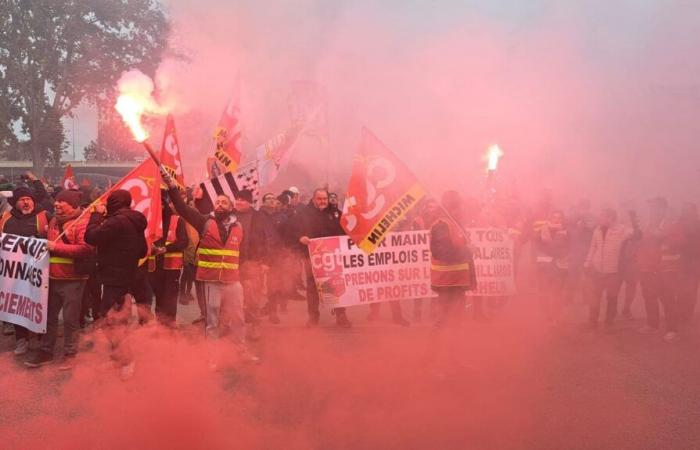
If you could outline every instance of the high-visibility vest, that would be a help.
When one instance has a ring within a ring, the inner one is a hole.
[[[164,254],[163,267],[164,270],[180,270],[184,267],[183,255],[183,251],[176,251],[174,252],[167,252]],[[179,216],[175,215],[172,215],[170,220],[168,232],[166,236],[166,240],[165,244],[166,246],[176,241],[177,237],[177,228],[179,221]]]
[[[50,264],[49,275],[51,279],[68,280],[81,280],[88,279],[88,274],[78,274],[75,267],[75,259],[70,257],[50,255],[49,260]],[[78,228],[86,225],[82,224],[71,224],[77,219],[73,219],[66,222],[62,227],[69,230],[62,238],[72,244],[78,244],[78,239],[79,233]],[[55,240],[62,231],[57,224],[55,217],[50,223],[48,236],[49,240]],[[72,234],[72,238],[68,237]]]
[[[35,237],[44,238],[47,236],[48,228],[48,221],[47,212],[43,210],[36,214],[36,226],[37,232]],[[10,211],[5,211],[0,219],[0,232],[4,232],[4,227],[6,223],[12,216]]]
[[[217,223],[214,219],[209,219],[205,225],[196,254],[196,280],[201,281],[228,283],[239,281],[239,256],[240,246],[243,236],[242,226],[237,223],[231,225],[226,242],[222,242]]]
[[[473,269],[471,260],[468,256],[462,260],[454,262],[448,262],[435,258],[431,253],[431,285],[437,287],[464,287],[468,288],[472,287],[472,279],[471,272]],[[467,242],[466,238],[462,232],[457,229],[455,224],[445,220],[441,219],[435,222],[431,228],[432,235],[432,228],[441,222],[445,223],[448,227],[452,244],[457,247],[466,246]]]

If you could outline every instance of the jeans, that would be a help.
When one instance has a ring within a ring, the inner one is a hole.
[[[228,283],[205,282],[202,284],[205,297],[206,311],[206,325],[205,332],[208,338],[216,338],[220,335],[220,331],[224,328],[228,328],[234,338],[234,340],[240,344],[245,344],[245,337],[246,333],[243,306],[243,289],[240,282]]]
[[[605,324],[609,325],[612,324],[617,314],[617,305],[618,297],[622,281],[622,276],[618,273],[593,273],[591,276],[591,295],[589,307],[589,323],[594,326],[598,323],[600,312],[601,302],[601,298],[604,293],[607,301]]]
[[[680,273],[679,278],[677,316],[680,325],[686,325],[690,322],[694,314],[695,308],[697,302],[698,288],[700,281],[700,274],[695,266],[689,266]]]
[[[667,328],[667,331],[677,331],[677,287],[680,275],[676,272],[644,272],[640,274],[640,282],[645,304],[645,308],[647,316],[647,325],[652,328],[657,329],[660,327],[660,313],[659,302],[663,305]]]
[[[61,280],[53,279],[50,283],[49,288],[47,320],[47,333],[42,337],[40,347],[42,351],[53,353],[57,337],[58,321],[59,312],[63,309],[64,343],[64,354],[73,354],[77,353],[77,332],[80,327],[80,317],[83,294],[86,284],[86,280]]]

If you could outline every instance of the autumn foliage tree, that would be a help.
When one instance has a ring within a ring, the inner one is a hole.
[[[148,74],[153,74],[167,46],[168,21],[161,4],[155,0],[3,0],[0,11],[0,149],[16,146],[22,147],[33,162],[35,172],[41,176],[47,161],[57,163],[65,145],[65,137],[61,119],[70,115],[79,104],[84,101],[94,104],[110,90],[124,70],[136,68]]]

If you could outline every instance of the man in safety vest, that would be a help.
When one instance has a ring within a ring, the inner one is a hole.
[[[458,192],[454,191],[448,191],[443,194],[441,205],[448,215],[435,221],[430,229],[431,267],[431,287],[438,295],[438,300],[440,304],[440,312],[436,326],[444,326],[448,320],[453,319],[458,322],[463,318],[466,306],[465,291],[476,289],[476,281],[472,255],[468,246],[469,242],[464,232],[458,224],[463,219],[462,200]]]
[[[233,202],[226,195],[219,195],[214,200],[214,210],[212,214],[204,215],[194,208],[186,205],[180,196],[175,182],[166,174],[162,174],[164,181],[169,188],[168,193],[178,214],[198,231],[200,238],[196,261],[196,279],[201,282],[205,296],[206,314],[206,323],[205,330],[207,338],[217,338],[221,328],[228,328],[239,347],[241,359],[251,362],[258,362],[259,358],[249,352],[246,343],[246,327],[243,306],[243,289],[240,281],[239,262],[241,244],[245,238],[242,227],[233,213],[234,207]]]
[[[184,250],[188,244],[188,238],[185,223],[174,211],[172,204],[165,194],[162,198],[164,203],[162,217],[163,235],[164,237],[154,243],[154,248],[150,257],[153,263],[149,265],[149,281],[155,297],[155,312],[158,319],[163,325],[175,325],[177,309],[177,300],[179,289],[179,280],[184,264]]]
[[[57,195],[54,203],[55,215],[49,223],[48,236],[48,248],[50,256],[48,309],[47,316],[47,332],[42,338],[40,348],[25,361],[25,365],[34,368],[52,362],[54,358],[54,348],[57,336],[59,314],[63,309],[64,345],[64,360],[71,360],[77,354],[77,333],[80,327],[81,302],[88,275],[76,269],[76,260],[90,257],[94,250],[83,240],[87,224],[87,217],[81,218],[80,200],[81,192],[73,190],[64,190]]]
[[[27,236],[43,238],[46,237],[49,217],[46,211],[37,211],[35,200],[35,194],[29,189],[25,187],[18,187],[13,192],[13,196],[8,200],[13,209],[4,213],[0,219],[0,232],[23,236]],[[16,346],[14,352],[17,356],[26,354],[29,349],[29,338],[30,334],[29,330],[21,326],[15,324],[14,326],[16,341]]]

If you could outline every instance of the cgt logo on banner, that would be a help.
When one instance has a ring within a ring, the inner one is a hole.
[[[427,233],[423,231],[409,231],[411,232],[389,233],[372,254],[367,254],[357,247],[348,236],[338,236],[314,239],[308,245],[312,268],[321,303],[333,307],[341,307],[385,301],[429,297],[433,296],[430,287],[430,252]]]
[[[0,234],[0,320],[22,326],[36,333],[45,333],[49,283],[49,258],[45,257],[47,249],[47,240],[9,234]]]
[[[428,231],[389,232],[373,253],[367,254],[358,248],[348,236],[339,236],[313,239],[308,246],[313,273],[322,305],[341,307],[387,301],[431,297],[435,296],[430,287],[430,248]],[[477,296],[510,296],[516,293],[514,277],[513,241],[507,230],[494,228],[473,228],[467,230],[474,255],[477,289],[466,294]]]

